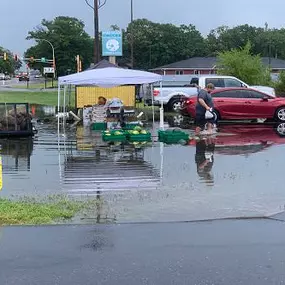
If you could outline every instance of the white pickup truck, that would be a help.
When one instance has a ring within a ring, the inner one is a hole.
[[[252,88],[262,92],[270,95],[275,96],[275,92],[274,88],[269,87],[265,86],[251,86],[234,77],[230,76],[206,75],[207,76],[192,77],[189,83],[185,82],[180,82],[176,86],[174,81],[170,83],[166,81],[163,82],[162,89],[156,85],[153,92],[154,101],[154,105],[160,106],[162,102],[169,111],[179,111],[181,104],[183,98],[188,98],[197,95],[198,91],[197,87],[204,88],[210,83],[214,84],[215,88],[235,88],[239,87]],[[148,98],[144,101],[148,105],[152,105],[152,99]]]

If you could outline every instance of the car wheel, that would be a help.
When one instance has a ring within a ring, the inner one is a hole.
[[[276,131],[279,136],[284,137],[285,137],[285,123],[281,123],[276,126]]]
[[[276,112],[276,118],[278,121],[285,122],[285,107],[280,107]]]
[[[184,121],[184,117],[181,115],[175,115],[173,118],[173,120],[175,125],[179,125]]]
[[[178,112],[180,111],[182,106],[182,102],[181,99],[178,98],[176,99],[171,100],[168,104],[168,109],[169,111]]]

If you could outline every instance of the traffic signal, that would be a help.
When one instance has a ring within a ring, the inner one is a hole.
[[[5,51],[3,57],[4,61],[8,60],[7,59],[7,53]]]
[[[18,55],[16,53],[14,56],[14,59],[17,63],[18,59]]]

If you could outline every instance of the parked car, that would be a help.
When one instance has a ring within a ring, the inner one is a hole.
[[[214,111],[219,120],[237,120],[258,119],[262,118],[267,119],[273,119],[278,121],[285,122],[285,98],[278,98],[250,88],[228,88],[226,89],[216,89],[211,93],[213,98],[215,108]],[[194,118],[195,116],[195,108],[197,101],[197,96],[184,100],[181,109],[181,113],[185,115],[189,115]]]
[[[20,82],[23,81],[29,81],[30,79],[28,75],[27,74],[23,74],[19,76],[19,80]]]
[[[0,80],[11,80],[11,79],[10,75],[2,73],[0,73]]]
[[[204,88],[210,83],[214,84],[215,88],[241,88],[241,87],[254,89],[270,95],[275,96],[275,92],[274,88],[269,87],[265,86],[250,86],[242,81],[234,77],[230,76],[206,75],[208,76],[203,76],[188,78],[191,82],[182,81],[178,78],[179,76],[174,77],[172,82],[164,80],[162,88],[155,86],[153,93],[154,99],[154,105],[160,106],[161,102],[168,110],[173,111],[179,111],[181,107],[181,104],[184,98],[189,98],[197,95],[198,91],[197,87]],[[149,91],[149,95],[145,101],[146,105],[152,105],[152,99]],[[182,80],[187,80],[184,76]],[[175,86],[175,81],[177,83]],[[170,78],[167,79],[170,80]]]

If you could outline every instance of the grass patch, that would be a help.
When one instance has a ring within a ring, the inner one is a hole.
[[[52,92],[41,91],[37,92],[28,92],[30,91],[24,92],[0,91],[0,103],[26,103],[44,105],[53,106],[57,106],[58,100],[58,96],[57,92],[52,91]],[[75,107],[75,92],[72,92],[71,97],[71,107]]]
[[[44,199],[28,198],[23,198],[16,200],[7,199],[3,198],[0,199],[0,226],[7,225],[36,225],[51,224],[59,222],[67,221],[71,219],[77,214],[85,210],[89,210],[97,206],[99,202],[98,200],[82,201],[74,200],[64,196],[51,196]]]
[[[20,84],[10,86],[13,88],[20,89],[25,89],[27,88],[27,90],[32,89],[41,89],[45,88],[45,83],[43,82],[38,83],[38,82],[36,83],[32,82],[34,83],[29,83],[29,87],[28,89],[26,83],[24,84],[18,85]],[[46,88],[57,88],[58,86],[58,82],[56,81],[53,82],[53,86],[52,83],[52,81],[47,81],[46,86]]]

